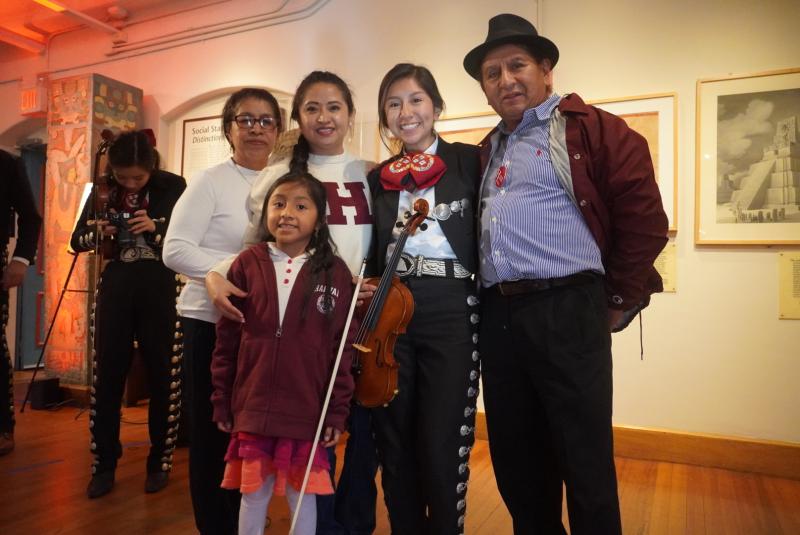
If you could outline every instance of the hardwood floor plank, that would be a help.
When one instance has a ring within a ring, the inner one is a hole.
[[[146,406],[124,408],[121,435],[124,448],[118,467],[115,488],[108,496],[95,500],[87,500],[85,491],[90,475],[88,416],[72,406],[55,411],[27,411],[17,417],[17,450],[0,458],[0,535],[26,535],[42,533],[65,535],[79,535],[109,532],[113,535],[175,535],[195,532],[188,486],[188,453],[186,449],[176,449],[170,483],[164,491],[150,495],[143,493],[147,449]],[[800,533],[800,481],[664,462],[617,458],[617,467],[623,524],[625,535],[794,535]],[[468,510],[465,533],[469,535],[505,535],[513,533],[511,518],[498,492],[491,465],[488,444],[480,439],[473,449],[470,464],[471,475],[467,496]],[[271,503],[269,513],[274,525],[266,531],[266,535],[282,535],[288,532],[290,518],[285,499],[278,497]],[[382,495],[379,491],[376,535],[389,535],[390,530]],[[338,459],[344,458],[341,445]]]
[[[705,504],[703,498],[703,483],[701,475],[703,469],[700,467],[685,465],[680,465],[686,473],[686,535],[706,535],[705,516]]]

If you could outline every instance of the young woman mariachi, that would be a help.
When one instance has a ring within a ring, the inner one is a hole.
[[[270,92],[259,88],[243,88],[230,95],[223,107],[222,116],[223,131],[232,149],[232,157],[220,164],[200,172],[190,180],[187,190],[176,206],[164,248],[164,263],[188,278],[177,305],[184,334],[183,347],[186,402],[191,421],[189,437],[189,481],[196,526],[202,535],[235,533],[240,499],[238,492],[220,488],[225,465],[224,458],[229,436],[218,430],[212,419],[210,365],[216,338],[215,327],[220,315],[207,294],[203,280],[209,270],[219,261],[242,250],[242,236],[248,223],[248,213],[245,207],[250,190],[262,169],[266,166],[282,126],[278,102]]]
[[[292,104],[291,116],[300,126],[300,135],[290,158],[273,162],[266,168],[252,188],[248,204],[252,214],[244,240],[247,245],[263,241],[265,233],[261,220],[265,195],[276,179],[289,171],[311,173],[324,184],[327,194],[327,223],[338,252],[353,274],[357,274],[370,247],[373,228],[367,172],[374,165],[348,153],[344,146],[346,135],[351,128],[355,113],[352,93],[346,83],[336,74],[325,71],[314,71],[305,77],[298,86]],[[377,494],[374,479],[377,468],[368,410],[353,406],[348,424],[349,436],[344,463],[335,498],[328,496],[318,496],[318,535],[345,533],[372,533],[375,527],[375,503]],[[206,286],[212,299],[226,317],[242,320],[242,314],[227,297],[244,295],[224,278],[233,257],[215,267],[206,278]],[[334,448],[330,448],[331,465],[335,465]]]
[[[392,68],[384,77],[379,90],[379,117],[383,135],[387,130],[402,143],[402,152],[370,172],[377,243],[375,265],[381,273],[405,222],[412,215],[415,199],[424,198],[431,208],[428,218],[406,242],[397,272],[414,297],[415,311],[405,334],[398,337],[394,353],[399,365],[398,394],[388,405],[371,411],[382,471],[382,484],[394,535],[433,533],[444,535],[464,533],[469,454],[474,440],[475,405],[478,392],[477,324],[479,319],[473,274],[477,270],[474,202],[479,174],[478,148],[458,143],[450,144],[438,137],[433,126],[445,105],[432,75],[425,67],[403,63]]]
[[[134,338],[138,343],[145,366],[150,394],[148,422],[151,446],[147,461],[146,492],[157,492],[167,485],[178,424],[180,399],[175,382],[179,369],[179,356],[173,353],[175,314],[174,298],[176,287],[175,273],[161,263],[163,240],[173,209],[186,184],[184,178],[158,169],[158,156],[147,133],[139,131],[120,134],[107,151],[110,168],[108,214],[101,214],[98,221],[90,221],[91,207],[87,204],[72,235],[71,247],[77,252],[94,250],[101,235],[113,241],[112,255],[99,280],[93,328],[95,353],[93,383],[91,389],[90,426],[95,459],[87,494],[89,498],[97,498],[112,491],[116,464],[123,451],[119,440],[121,399],[131,361]]]

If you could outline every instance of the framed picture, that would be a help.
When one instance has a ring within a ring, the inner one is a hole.
[[[181,163],[180,174],[189,180],[198,172],[220,163],[231,157],[231,151],[221,127],[221,115],[188,119],[183,120]]]
[[[501,120],[495,112],[482,112],[480,113],[440,118],[434,126],[438,134],[445,140],[449,142],[459,142],[473,144],[479,143]],[[377,161],[383,161],[399,151],[401,146],[395,137],[383,141],[378,133],[378,153]]]
[[[646,139],[649,147],[656,177],[671,234],[677,233],[677,192],[678,188],[677,169],[677,96],[674,92],[589,101],[590,104],[621,117],[630,127]]]
[[[494,111],[474,114],[441,118],[435,123],[435,127],[440,136],[448,142],[461,142],[476,145],[500,122],[500,118]]]
[[[800,117],[800,69],[783,70],[702,80],[697,81],[696,149],[695,243],[712,245],[727,244],[750,245],[800,244],[800,134],[798,124]]]

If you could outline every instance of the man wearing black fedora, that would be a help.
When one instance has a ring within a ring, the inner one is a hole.
[[[504,13],[490,19],[487,40],[466,54],[463,67],[479,82],[489,102],[502,120],[481,144],[483,170],[480,203],[480,268],[483,309],[480,342],[487,423],[491,455],[499,489],[512,516],[515,534],[566,534],[561,521],[563,483],[566,489],[570,528],[573,535],[622,533],[613,453],[611,332],[622,329],[663,285],[652,264],[667,241],[667,225],[646,141],[617,117],[586,104],[575,94],[560,96],[552,91],[553,68],[559,59],[558,48],[521,17]]]

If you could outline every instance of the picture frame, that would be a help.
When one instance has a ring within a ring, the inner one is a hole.
[[[494,111],[488,111],[447,117],[442,117],[433,124],[435,129],[442,139],[449,142],[459,142],[477,144],[500,122],[500,118]],[[383,161],[399,151],[400,147],[395,137],[388,139],[385,144],[378,131],[377,148],[378,146],[377,161]]]
[[[800,169],[796,163],[800,157],[800,68],[787,69],[698,80],[696,86],[695,222],[695,244],[702,245],[800,245]]]
[[[231,157],[231,151],[227,140],[222,130],[221,121],[222,115],[209,116],[185,119],[182,126],[180,174],[189,181],[198,172],[218,164]]]
[[[677,110],[677,95],[674,91],[589,101],[588,103],[622,118],[634,130],[645,137],[649,146],[655,174],[668,222],[669,235],[675,235],[677,231],[678,195]]]
[[[447,117],[441,117],[435,124],[435,128],[437,132],[445,141],[451,142],[461,142],[476,145],[485,138],[492,129],[497,126],[501,119],[494,111],[488,111],[470,114]]]

